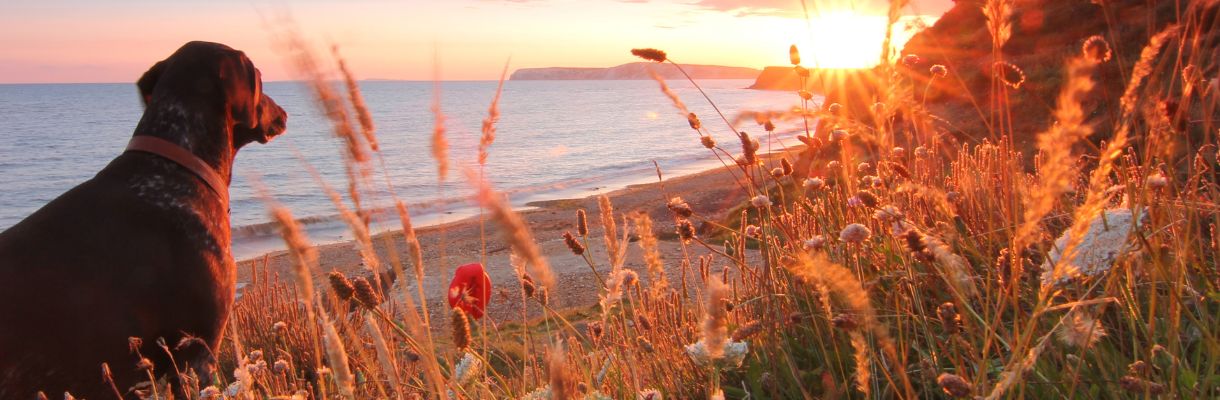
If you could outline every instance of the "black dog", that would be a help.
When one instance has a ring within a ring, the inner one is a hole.
[[[107,363],[120,393],[147,379],[147,372],[137,369],[138,357],[128,348],[129,337],[141,339],[146,345],[140,349],[159,375],[195,369],[206,387],[214,358],[209,351],[218,347],[234,298],[235,264],[229,250],[228,185],[235,155],[241,147],[252,142],[264,143],[285,130],[286,114],[273,100],[263,94],[260,73],[242,52],[217,43],[190,42],[146,72],[137,84],[146,108],[127,150],[91,179],[55,199],[18,224],[0,234],[0,399],[30,399],[40,390],[55,398],[65,391],[89,399],[114,398],[114,390],[103,380],[102,363]],[[154,342],[164,337],[177,365]]]

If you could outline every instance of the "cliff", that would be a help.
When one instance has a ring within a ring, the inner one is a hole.
[[[561,67],[539,68],[525,68],[514,71],[509,80],[641,80],[652,79],[649,73],[650,68],[665,79],[686,79],[674,65],[666,63],[636,62],[607,68],[571,68]],[[681,64],[682,68],[695,79],[753,79],[759,75],[760,71],[752,68],[704,65]]]

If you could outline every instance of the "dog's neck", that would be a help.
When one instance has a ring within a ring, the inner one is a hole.
[[[232,139],[232,128],[227,115],[217,115],[208,111],[206,107],[193,107],[181,102],[171,101],[159,101],[148,106],[134,132],[134,136],[152,136],[168,141],[190,152],[213,168],[227,184],[231,182],[232,166],[236,153]]]

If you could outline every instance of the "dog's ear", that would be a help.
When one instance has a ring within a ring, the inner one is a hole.
[[[221,68],[221,80],[226,83],[232,116],[237,124],[250,130],[256,128],[260,122],[258,106],[261,100],[261,77],[259,72],[243,52],[237,51],[237,61]]]
[[[165,61],[160,61],[154,65],[147,71],[142,76],[137,82],[137,85],[140,92],[143,103],[147,107],[151,99],[152,94],[155,87],[160,78],[162,70],[164,69]]]

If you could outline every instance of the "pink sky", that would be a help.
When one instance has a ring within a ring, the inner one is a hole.
[[[293,79],[272,42],[278,16],[290,14],[301,32],[321,49],[337,43],[360,78],[432,80],[433,50],[439,53],[443,80],[495,80],[507,58],[512,57],[512,68],[559,66],[611,66],[634,61],[627,51],[635,46],[663,48],[678,62],[756,67],[787,64],[787,45],[797,43],[830,52],[841,39],[808,27],[800,0],[489,0],[399,1],[386,0],[324,1],[201,0],[179,1],[133,0],[97,1],[40,0],[0,6],[0,83],[69,82],[133,82],[145,69],[189,40],[218,41],[247,52],[269,80]],[[805,0],[812,22],[825,15],[885,15],[886,1]],[[951,0],[917,0],[904,12],[909,15],[938,15],[952,6]]]

